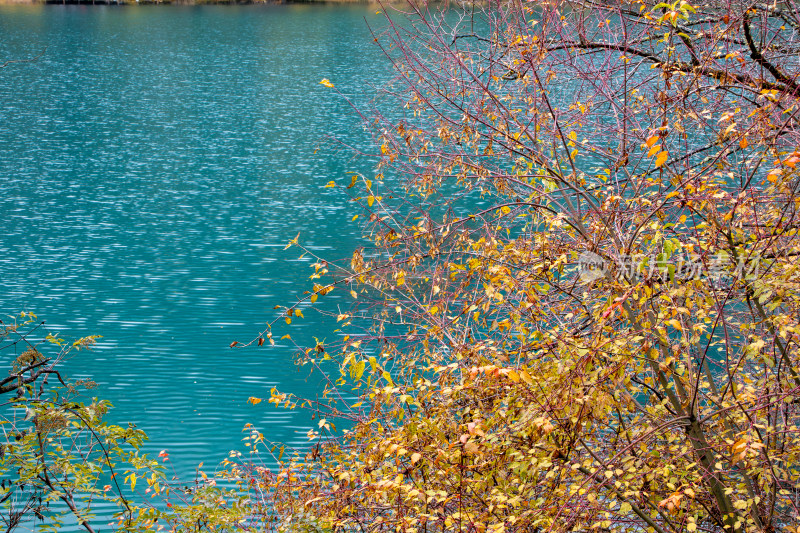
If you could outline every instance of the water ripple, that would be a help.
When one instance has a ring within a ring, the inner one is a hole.
[[[66,372],[74,377],[91,376],[100,384],[96,394],[115,403],[114,421],[136,423],[151,435],[150,452],[167,448],[177,469],[190,473],[201,460],[210,465],[241,445],[242,425],[253,422],[270,439],[300,444],[312,422],[303,414],[247,404],[248,396],[267,396],[272,386],[307,395],[319,390],[319,379],[295,372],[289,348],[230,350],[231,341],[250,339],[271,315],[274,304],[293,301],[308,283],[308,265],[282,246],[297,234],[316,251],[335,259],[346,255],[359,241],[346,201],[322,186],[352,170],[369,173],[372,166],[324,143],[330,133],[358,146],[368,141],[348,104],[317,83],[324,77],[335,81],[337,88],[363,102],[368,83],[391,75],[365,26],[364,16],[377,24],[381,18],[366,8],[309,6],[109,8],[4,6],[0,11],[0,59],[19,59],[47,50],[37,63],[11,65],[0,75],[0,272],[3,278],[0,311],[34,310],[63,336],[104,335],[95,352],[80,352],[67,363]],[[308,312],[293,337],[309,340],[326,326]]]

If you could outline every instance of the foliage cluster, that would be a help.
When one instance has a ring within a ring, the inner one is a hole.
[[[145,438],[144,433],[131,425],[124,427],[106,423],[104,418],[111,405],[95,398],[87,404],[79,401],[80,396],[95,386],[90,380],[65,381],[57,367],[73,351],[90,348],[96,341],[96,336],[85,337],[68,344],[56,335],[41,333],[43,322],[38,322],[33,314],[22,313],[7,324],[0,319],[0,352],[10,357],[8,376],[0,380],[0,394],[5,397],[0,418],[0,520],[7,531],[32,527],[45,531],[57,531],[62,527],[76,522],[88,531],[94,531],[93,520],[96,509],[105,505],[120,511],[123,522],[132,510],[116,474],[146,466],[147,460],[137,453]]]
[[[244,524],[250,512],[246,487],[237,487],[236,480],[222,472],[208,476],[199,465],[195,479],[187,482],[167,472],[169,457],[165,450],[153,458],[139,451],[147,439],[144,432],[133,425],[119,426],[105,420],[111,404],[93,397],[88,404],[81,401],[96,384],[90,380],[66,380],[58,369],[74,351],[91,349],[98,337],[91,336],[68,342],[53,333],[44,333],[44,323],[31,313],[22,313],[7,324],[0,319],[0,352],[9,355],[9,375],[0,380],[0,394],[6,397],[0,417],[0,521],[5,530],[59,531],[76,524],[88,532],[106,530],[133,531],[234,531]]]

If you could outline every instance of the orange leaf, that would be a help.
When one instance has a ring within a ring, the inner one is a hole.
[[[669,155],[668,151],[662,151],[657,155],[656,160],[655,167],[658,168],[662,166],[666,161]]]

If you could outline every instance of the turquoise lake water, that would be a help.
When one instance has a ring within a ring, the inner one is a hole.
[[[328,258],[343,258],[357,245],[361,232],[350,220],[354,213],[342,194],[322,187],[331,179],[345,181],[345,171],[371,172],[372,162],[325,140],[330,134],[354,146],[369,146],[369,138],[348,102],[318,83],[324,77],[361,105],[374,94],[369,84],[388,79],[392,71],[373,41],[368,26],[384,23],[374,8],[337,6],[145,7],[40,6],[0,8],[0,62],[31,57],[47,49],[38,62],[11,64],[0,72],[0,313],[32,311],[47,321],[47,329],[69,339],[95,333],[103,336],[94,352],[77,352],[62,368],[69,377],[92,377],[99,385],[96,395],[114,402],[113,421],[134,422],[150,435],[149,451],[168,450],[177,470],[187,472],[201,461],[214,465],[232,450],[244,450],[242,428],[247,422],[256,425],[269,439],[295,444],[306,441],[305,433],[314,423],[307,415],[246,403],[249,396],[267,397],[272,386],[312,396],[320,389],[319,380],[295,368],[290,347],[230,349],[231,341],[250,341],[274,315],[273,305],[291,303],[308,285],[309,263],[283,246],[299,232],[301,241]],[[308,312],[296,327],[280,330],[302,340],[331,335],[332,325]],[[338,305],[335,293],[319,301],[333,310]]]

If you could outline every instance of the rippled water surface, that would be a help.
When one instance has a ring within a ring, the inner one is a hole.
[[[76,354],[63,369],[71,377],[92,376],[99,384],[97,395],[113,401],[115,422],[134,421],[151,436],[150,450],[168,449],[179,469],[223,459],[230,449],[241,449],[242,426],[251,421],[271,439],[299,443],[312,422],[304,415],[246,403],[249,396],[266,396],[273,385],[297,393],[314,394],[320,384],[295,370],[289,347],[229,349],[232,340],[251,340],[272,315],[274,304],[291,302],[306,285],[310,268],[284,245],[299,232],[303,241],[331,257],[342,257],[357,244],[358,234],[345,199],[322,185],[350,170],[370,171],[370,164],[324,142],[327,133],[358,146],[369,141],[348,103],[318,83],[327,77],[344,93],[364,102],[370,93],[367,83],[389,78],[389,68],[372,41],[367,24],[381,24],[381,16],[363,7],[282,6],[222,7],[40,7],[0,8],[0,61],[32,57],[47,48],[38,62],[10,64],[0,74],[0,313],[32,310],[63,336],[104,335],[96,351]],[[308,312],[297,336],[323,335],[331,329]],[[337,305],[332,294],[324,305]]]

